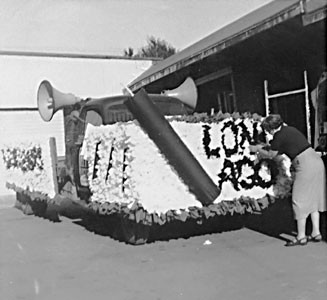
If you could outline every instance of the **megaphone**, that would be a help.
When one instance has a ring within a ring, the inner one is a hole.
[[[163,95],[176,98],[178,99],[185,104],[193,108],[193,110],[196,106],[198,97],[196,85],[194,81],[191,77],[188,77],[180,86],[172,90],[166,90],[161,93]]]
[[[57,111],[65,106],[69,105],[73,105],[81,101],[81,98],[77,97],[70,93],[64,93],[57,90],[51,85],[49,81],[45,80],[40,83],[37,94],[37,102],[38,110],[40,115],[44,121],[49,122],[52,118],[56,111]]]

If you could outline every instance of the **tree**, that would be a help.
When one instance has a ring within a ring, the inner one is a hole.
[[[155,38],[154,36],[151,36],[147,38],[147,45],[140,48],[136,54],[134,56],[134,50],[130,47],[124,50],[124,56],[133,57],[149,57],[162,58],[164,59],[176,53],[176,49],[172,46],[166,41],[159,38]]]
[[[131,57],[135,56],[134,55],[134,51],[133,48],[129,47],[130,48],[124,49],[124,56]]]

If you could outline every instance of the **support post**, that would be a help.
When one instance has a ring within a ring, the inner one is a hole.
[[[269,103],[268,88],[268,82],[266,79],[264,82],[264,88],[265,98],[265,102],[266,116],[270,115],[269,114]]]
[[[59,191],[58,186],[58,179],[57,181],[58,176],[57,171],[58,161],[57,154],[56,141],[54,137],[51,137],[49,140],[50,154],[51,158],[52,172],[52,179],[53,181],[55,194],[58,194]]]
[[[307,71],[304,71],[304,75],[305,89],[305,100],[306,112],[307,134],[308,140],[311,144],[311,134],[310,117],[310,113],[309,96],[309,91],[307,79]]]
[[[269,107],[269,99],[292,95],[294,94],[305,93],[305,105],[306,117],[307,137],[308,140],[311,144],[311,135],[310,114],[309,95],[309,91],[307,79],[307,72],[305,69],[304,74],[304,83],[305,87],[302,89],[295,90],[269,95],[268,90],[268,82],[266,79],[264,82],[265,105],[266,112],[266,116],[268,116],[270,112]]]

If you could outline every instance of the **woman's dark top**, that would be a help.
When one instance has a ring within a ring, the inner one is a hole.
[[[293,127],[289,126],[283,126],[280,131],[276,132],[271,143],[271,150],[279,151],[279,154],[285,154],[292,160],[299,154],[305,150],[310,147],[310,145],[307,140],[305,136],[297,129]]]

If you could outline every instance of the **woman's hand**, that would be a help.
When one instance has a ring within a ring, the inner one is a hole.
[[[262,148],[266,146],[265,144],[258,144],[256,145],[249,145],[249,148],[251,153],[255,153],[262,150]]]
[[[276,155],[277,155],[277,151],[265,150],[266,144],[258,144],[256,145],[249,145],[249,148],[251,153],[255,153],[262,156],[267,157],[272,157]]]
[[[258,145],[249,145],[250,152],[252,153],[256,153],[258,150]]]
[[[265,149],[266,145],[258,145],[257,150],[257,155],[258,155],[262,158],[268,158],[272,159],[274,157],[278,154],[278,151],[276,151]]]

